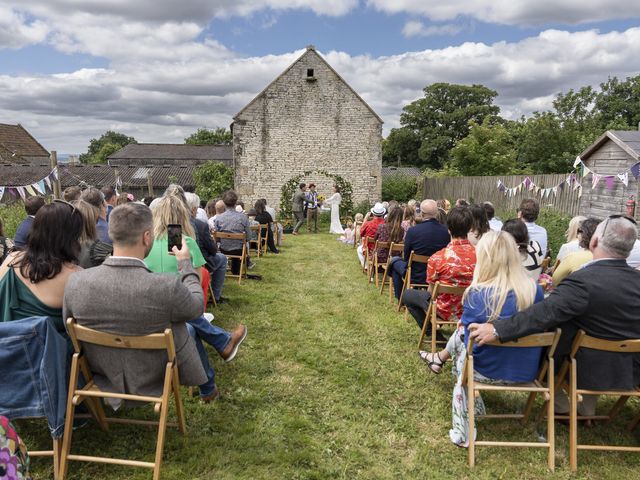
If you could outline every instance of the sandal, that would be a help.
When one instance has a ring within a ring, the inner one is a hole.
[[[419,352],[420,357],[427,365],[430,370],[435,374],[440,374],[443,366],[445,362],[440,358],[439,352],[434,353],[423,351]]]

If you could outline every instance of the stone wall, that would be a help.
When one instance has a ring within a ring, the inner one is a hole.
[[[382,162],[381,149],[382,122],[368,107],[311,47],[308,51],[233,119],[235,182],[236,190],[245,203],[264,197],[275,208],[279,208],[281,188],[289,179],[306,171],[322,170],[342,176],[352,184],[354,206],[365,199],[372,203],[380,199],[382,182],[381,171]],[[319,174],[304,178],[305,183],[316,183],[319,193],[329,197],[332,193],[332,180]],[[307,78],[310,69],[313,69],[313,79]]]

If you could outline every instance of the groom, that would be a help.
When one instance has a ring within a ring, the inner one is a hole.
[[[310,233],[312,232],[312,221],[313,223],[313,233],[318,233],[318,194],[316,190],[316,185],[312,183],[309,186],[309,190],[306,195],[307,215],[307,226]]]
[[[298,231],[304,222],[305,219],[304,214],[304,207],[306,199],[306,183],[300,183],[298,193],[297,191],[292,200],[292,211],[294,215],[296,222],[292,234],[294,235],[298,235]]]

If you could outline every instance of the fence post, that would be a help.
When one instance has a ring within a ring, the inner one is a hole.
[[[61,190],[60,173],[58,170],[57,174],[57,178],[54,178],[53,182],[53,194],[55,199],[61,199]],[[50,166],[52,170],[58,166],[57,157],[57,151],[51,151],[50,158]]]

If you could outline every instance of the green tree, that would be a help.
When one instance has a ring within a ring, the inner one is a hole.
[[[481,124],[486,117],[495,118],[499,113],[499,107],[493,104],[493,100],[497,96],[497,92],[481,85],[462,85],[443,83],[436,83],[424,88],[424,98],[419,99],[404,107],[400,120],[402,127],[412,132],[420,141],[417,156],[420,161],[419,165],[435,168],[441,168],[448,160],[450,151],[458,141],[467,136],[470,122]]]
[[[196,132],[185,138],[185,144],[225,144],[229,145],[232,144],[233,138],[231,132],[224,128],[220,127],[220,128],[209,129],[205,128],[199,128]]]
[[[451,167],[466,176],[489,175],[502,175],[518,173],[516,158],[517,154],[513,142],[513,138],[505,126],[499,123],[492,123],[489,118],[485,118],[483,124],[471,123],[469,135],[461,140],[457,144],[451,151],[451,159],[449,163]]]
[[[114,131],[109,130],[98,138],[91,139],[86,153],[80,155],[79,159],[83,163],[91,163],[89,164],[103,163],[107,163],[107,157],[129,144],[133,143],[137,143],[136,139]]]
[[[418,154],[421,144],[420,138],[416,132],[407,128],[394,128],[383,142],[382,147],[383,164],[388,165],[398,165],[399,162],[406,165],[419,165],[421,161]]]
[[[416,197],[417,189],[417,178],[402,174],[397,173],[383,179],[382,186],[382,200],[385,201],[395,200],[399,202],[406,202]]]
[[[194,173],[194,178],[196,189],[196,194],[202,199],[210,199],[221,196],[226,191],[233,188],[234,184],[234,175],[233,170],[220,162],[213,161],[209,161],[197,167]]]
[[[601,90],[598,94],[595,100],[595,110],[599,113],[601,120],[602,130],[613,128],[629,129],[633,129],[637,128],[640,121],[640,75],[633,77],[628,77],[623,82],[614,77],[610,78],[605,82],[600,84]]]

